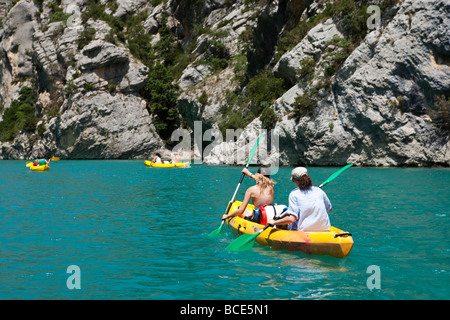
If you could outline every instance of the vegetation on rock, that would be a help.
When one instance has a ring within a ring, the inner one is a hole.
[[[3,119],[0,123],[0,140],[4,142],[13,140],[18,132],[34,133],[36,129],[36,126],[39,120],[35,115],[35,111],[36,97],[32,88],[25,86],[20,90],[18,99],[11,102],[11,106],[7,109],[5,111],[3,115]]]

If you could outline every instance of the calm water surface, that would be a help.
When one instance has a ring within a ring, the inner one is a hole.
[[[256,246],[250,251],[242,253],[229,252],[224,249],[234,238],[227,228],[218,239],[210,240],[206,236],[220,225],[220,219],[239,181],[241,167],[195,165],[186,169],[167,169],[147,168],[142,161],[61,161],[53,163],[49,172],[31,172],[25,165],[25,161],[0,161],[0,299],[252,299],[450,299],[450,267],[449,213],[450,203],[450,169],[412,169],[350,168],[324,188],[334,207],[330,217],[333,225],[353,234],[355,244],[349,256],[343,259],[273,250]],[[289,179],[291,168],[281,168],[276,175],[276,202],[287,204],[288,193],[295,187]],[[69,290],[66,285],[69,265],[78,265],[81,271],[81,290]],[[309,168],[314,184],[318,185],[339,168]],[[367,270],[372,264],[380,268],[380,289],[369,289],[366,282],[371,275]],[[246,177],[236,199],[242,199],[245,189],[254,182]]]

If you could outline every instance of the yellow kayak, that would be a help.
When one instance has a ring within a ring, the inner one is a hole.
[[[184,167],[190,167],[190,163],[189,162],[185,162],[173,164],[169,163],[155,163],[151,161],[145,160],[145,165],[149,167],[165,168]]]
[[[50,170],[50,166],[46,165],[42,165],[38,166],[31,165],[30,168],[30,170],[35,171],[46,171]]]
[[[269,227],[256,238],[256,243],[262,246],[268,246],[276,250],[300,251],[308,254],[323,255],[328,255],[339,258],[345,258],[350,252],[353,245],[353,239],[350,233],[346,232],[332,226],[329,231],[323,232],[307,232],[283,230]],[[227,218],[228,227],[235,236],[239,236],[242,234],[253,234],[266,226],[238,217]],[[230,213],[235,211],[243,202],[235,201],[230,209]],[[252,212],[255,206],[249,204],[245,210]]]

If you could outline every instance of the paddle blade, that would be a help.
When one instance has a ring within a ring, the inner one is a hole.
[[[31,167],[33,164],[33,162],[26,162],[26,166],[29,167]]]
[[[218,236],[222,231],[224,225],[224,221],[222,221],[221,225],[215,230],[211,232],[208,236],[209,238],[213,238]]]
[[[264,133],[260,135],[257,140],[252,149],[248,160],[247,165],[249,165],[253,157],[253,156],[257,149],[257,147],[261,138],[263,137]]]
[[[245,251],[250,250],[253,246],[257,237],[260,233],[261,232],[258,232],[254,234],[244,234],[240,236],[227,246],[226,250],[233,251]]]
[[[48,160],[54,161],[58,161],[61,159],[58,157],[53,157]]]
[[[323,187],[324,186],[336,178],[344,171],[350,167],[354,165],[353,164],[349,164],[332,174],[327,180],[322,183],[319,187]]]

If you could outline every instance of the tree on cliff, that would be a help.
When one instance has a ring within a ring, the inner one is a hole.
[[[19,90],[19,99],[11,101],[11,106],[7,109],[3,115],[3,121],[0,122],[0,141],[12,141],[18,132],[22,132],[33,133],[36,129],[36,125],[39,120],[35,115],[35,109],[36,97],[32,88],[25,86]]]
[[[172,83],[173,79],[173,76],[169,70],[163,65],[159,63],[156,63],[149,73],[148,80],[144,89],[143,95],[149,102],[149,109],[150,113],[153,117],[153,122],[157,131],[162,138],[168,142],[169,139],[173,131],[179,127],[179,119],[177,107],[178,91],[178,87]]]

